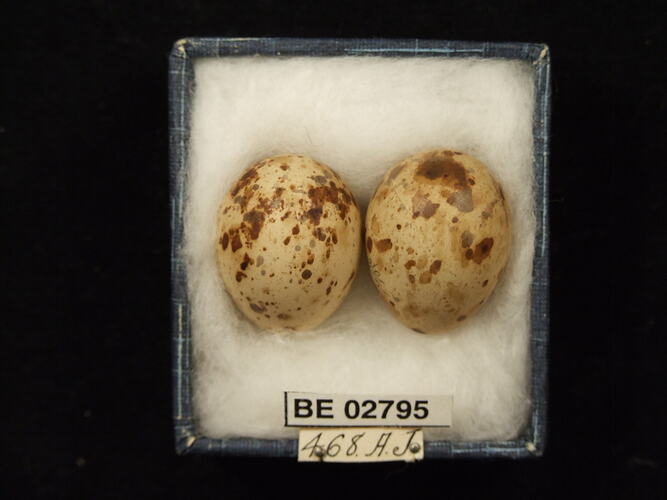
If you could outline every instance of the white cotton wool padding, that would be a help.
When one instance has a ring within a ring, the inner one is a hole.
[[[353,394],[454,394],[453,427],[426,429],[426,439],[477,440],[504,440],[516,436],[526,424],[529,412],[529,306],[535,226],[532,191],[532,161],[533,69],[529,64],[506,60],[466,58],[385,58],[381,57],[285,58],[247,57],[196,60],[183,254],[187,262],[193,347],[195,417],[199,432],[210,437],[295,438],[298,430],[284,427],[283,391]],[[352,290],[338,311],[312,333],[274,334],[255,328],[233,305],[216,268],[216,221],[218,207],[229,188],[247,166],[268,156],[289,153],[306,154],[326,164],[339,173],[354,194],[364,214],[373,191],[388,168],[410,154],[441,146],[474,155],[484,162],[500,182],[512,209],[513,245],[507,270],[486,306],[450,334],[422,336],[396,321],[372,284],[364,255]]]

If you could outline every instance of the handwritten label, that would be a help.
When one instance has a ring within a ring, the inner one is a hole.
[[[402,461],[410,462],[424,459],[423,433],[420,429],[388,428],[327,428],[325,429],[301,429],[299,435],[299,442],[298,461],[311,462],[369,462]]]
[[[285,426],[292,427],[450,427],[453,399],[451,395],[409,396],[320,394],[296,392],[285,392]]]

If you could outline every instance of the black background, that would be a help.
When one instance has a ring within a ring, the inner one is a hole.
[[[456,1],[437,3],[385,1],[374,5],[351,2],[290,4],[266,1],[98,2],[15,2],[11,8],[3,7],[0,129],[4,283],[2,326],[2,465],[4,497],[154,498],[211,496],[242,499],[280,495],[322,497],[338,491],[351,496],[389,491],[407,496],[484,497],[513,494],[521,498],[574,497],[665,498],[665,348],[664,293],[665,206],[661,175],[665,165],[665,16],[660,2],[595,5],[591,2],[506,2]],[[552,266],[549,435],[546,456],[533,461],[431,461],[415,465],[323,466],[299,465],[288,459],[223,459],[175,456],[172,443],[169,331],[169,224],[167,158],[167,59],[173,41],[186,36],[382,37],[545,42],[551,46],[554,93],[552,126],[551,191]]]

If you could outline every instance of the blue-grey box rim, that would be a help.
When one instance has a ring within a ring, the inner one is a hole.
[[[535,67],[535,104],[533,126],[533,155],[535,210],[537,222],[531,291],[531,415],[526,428],[517,439],[506,441],[425,441],[425,458],[480,458],[503,457],[519,458],[541,456],[545,449],[547,401],[547,357],[549,318],[548,147],[551,91],[549,49],[544,43],[503,43],[426,40],[259,38],[187,38],[175,42],[169,60],[169,116],[171,231],[171,268],[173,413],[176,451],[180,454],[200,454],[240,456],[297,457],[297,439],[261,439],[249,438],[215,439],[197,434],[192,407],[192,384],[190,313],[187,292],[186,266],[179,251],[183,238],[183,221],[187,172],[190,102],[194,85],[193,59],[203,57],[264,56],[284,57],[299,56],[335,57],[341,56],[416,57],[470,57],[514,59],[528,62]]]

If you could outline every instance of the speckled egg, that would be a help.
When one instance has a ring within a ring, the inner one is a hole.
[[[300,155],[283,155],[262,160],[245,171],[226,196],[220,208],[217,246],[218,264],[226,289],[240,310],[256,325],[272,331],[307,330],[315,327],[327,319],[340,305],[350,289],[356,274],[361,245],[361,222],[359,210],[354,198],[340,177],[328,167],[311,158]]]
[[[372,277],[382,297],[402,323],[421,333],[437,333],[446,331],[467,319],[486,301],[496,285],[508,259],[511,243],[511,225],[509,212],[503,191],[484,164],[471,156],[450,150],[433,150],[411,156],[388,171],[371,200],[366,217],[366,249]]]

